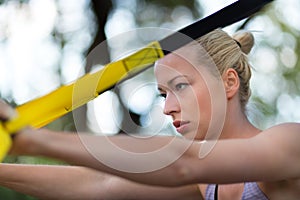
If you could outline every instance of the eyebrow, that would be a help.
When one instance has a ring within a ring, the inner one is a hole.
[[[187,77],[186,75],[179,75],[177,76],[176,76],[167,82],[168,85],[171,85],[176,79],[184,77],[184,78],[188,78]],[[157,90],[158,88],[158,92],[159,90],[160,92],[164,90],[158,86]]]
[[[177,76],[176,76],[167,82],[168,85],[171,85],[176,79],[184,77],[184,78],[188,78],[187,77],[186,75],[179,75]]]

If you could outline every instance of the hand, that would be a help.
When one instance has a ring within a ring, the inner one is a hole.
[[[0,98],[0,119],[1,121],[5,121],[11,119],[17,115],[16,111],[10,106],[2,100]]]
[[[35,144],[36,134],[33,134],[37,131],[28,127],[27,127],[17,132],[19,133],[14,133],[13,137],[13,141],[9,154],[14,155],[29,155],[32,149],[33,150],[35,148]]]
[[[31,145],[31,140],[29,136],[32,134],[26,133],[27,132],[31,132],[29,131],[33,129],[27,128],[24,129],[19,131],[18,133],[13,133],[13,143],[9,152],[9,154],[23,154],[26,148],[27,150]],[[17,112],[10,106],[2,100],[0,98],[0,123],[4,121],[6,121],[13,118],[17,116]]]
[[[12,107],[11,107],[2,100],[0,98],[0,163],[9,150],[11,146],[11,139],[9,134],[3,127],[1,122],[8,120],[12,118],[16,115],[16,113]]]

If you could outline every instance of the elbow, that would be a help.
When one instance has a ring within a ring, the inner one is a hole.
[[[199,160],[198,156],[197,145],[192,144],[187,148],[185,148],[185,150],[178,159],[177,159],[171,164],[168,167],[171,174],[165,179],[169,182],[169,186],[176,187],[181,186],[198,183],[199,179],[199,175],[200,169],[199,165],[197,166]]]
[[[185,155],[183,155],[183,156],[172,164],[170,166],[170,170],[171,174],[165,179],[168,181],[167,185],[171,187],[177,187],[191,184],[196,183],[196,178],[195,173],[193,169],[193,166],[191,166],[192,160],[192,159]]]

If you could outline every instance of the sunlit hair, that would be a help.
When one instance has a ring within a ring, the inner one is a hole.
[[[249,63],[247,58],[247,54],[251,51],[254,43],[254,39],[253,35],[249,32],[238,32],[232,37],[227,34],[227,33],[220,29],[217,29],[201,37],[197,41],[205,50],[209,55],[217,67],[221,75],[229,68],[235,69],[238,74],[240,81],[240,86],[239,90],[240,102],[243,109],[245,109],[245,105],[246,105],[250,96],[251,92],[249,87],[249,83],[251,75],[251,67]]]

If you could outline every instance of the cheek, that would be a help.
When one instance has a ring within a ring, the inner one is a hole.
[[[201,112],[210,113],[211,101],[209,93],[207,88],[205,87],[193,87],[184,92],[184,94],[180,94],[183,96],[180,96],[180,105],[182,113],[184,111],[187,113],[193,113],[195,114],[200,112],[202,116],[203,113]]]
[[[208,91],[205,87],[203,90],[203,87],[199,93],[198,92],[196,99],[197,97],[197,102],[198,112],[200,112],[200,122],[202,125],[207,124],[210,122],[211,116],[211,99]],[[196,108],[195,110],[197,110]]]
[[[200,109],[203,110],[212,110],[210,109],[211,107],[211,101],[209,97],[209,95],[205,95],[207,96],[198,96],[197,99],[197,103]]]

